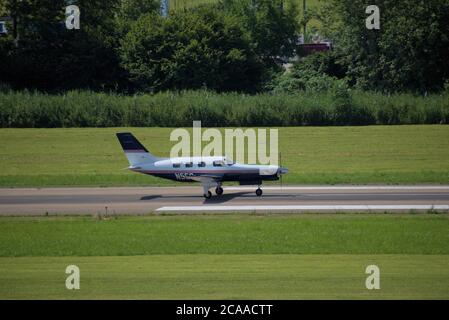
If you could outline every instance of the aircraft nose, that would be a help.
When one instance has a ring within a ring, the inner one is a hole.
[[[282,175],[287,174],[289,170],[287,169],[289,168],[280,167],[278,170],[278,175]]]

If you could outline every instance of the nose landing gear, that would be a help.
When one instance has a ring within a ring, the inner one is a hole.
[[[263,193],[262,189],[259,187],[256,191],[256,195],[259,197],[261,197]]]

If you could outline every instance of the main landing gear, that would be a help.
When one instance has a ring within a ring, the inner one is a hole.
[[[212,188],[213,188],[212,184],[204,184],[203,186],[204,190],[204,194],[203,195],[205,199],[211,199],[212,197],[212,192],[208,190]],[[221,185],[222,184],[217,184],[215,188],[215,192],[217,196],[219,196],[223,195],[224,191]],[[258,188],[255,193],[256,193],[257,197],[261,197],[263,193],[263,192],[260,185],[259,184]]]
[[[215,193],[219,196],[223,195],[224,191],[221,185],[221,183],[217,183],[213,182],[211,183],[209,183],[203,184],[204,191],[204,195],[203,193],[205,199],[209,199],[213,196],[212,195],[211,191],[208,190],[214,187],[215,187]]]
[[[204,195],[205,200],[206,199],[210,199],[212,197],[212,193],[209,191],[205,194]]]
[[[223,188],[220,186],[219,186],[215,189],[215,193],[219,196],[221,196],[224,192]]]
[[[223,195],[224,191],[222,187],[220,186],[219,186],[215,189],[215,193],[219,196]],[[206,191],[208,192],[204,194],[204,198],[206,199],[210,199],[212,197],[212,193],[210,191]]]

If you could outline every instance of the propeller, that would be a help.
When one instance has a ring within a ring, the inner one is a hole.
[[[288,173],[288,169],[283,167],[282,164],[282,155],[283,154],[279,153],[279,165],[278,174],[281,186],[281,191],[283,188],[283,175],[287,173]]]

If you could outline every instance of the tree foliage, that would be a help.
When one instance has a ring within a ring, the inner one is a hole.
[[[298,13],[295,2],[290,1],[287,6],[287,1],[283,0],[222,0],[220,7],[221,9],[238,17],[244,27],[249,33],[256,52],[263,59],[265,63],[272,67],[277,63],[280,58],[291,57],[295,52],[298,35],[299,26]]]
[[[80,0],[76,2],[81,9],[81,30],[67,30],[65,26],[65,8],[67,4],[65,0],[25,0],[21,1],[7,0],[7,4],[11,15],[16,14],[18,22],[18,39],[14,41],[11,35],[3,41],[2,52],[6,58],[1,60],[1,81],[10,83],[13,88],[34,88],[47,91],[56,91],[77,88],[88,88],[98,90],[112,90],[126,83],[125,72],[120,69],[118,57],[115,51],[118,42],[115,36],[115,28],[113,19],[118,0]]]
[[[263,66],[251,46],[251,42],[240,25],[238,19],[209,7],[203,7],[190,11],[176,12],[166,19],[154,14],[147,14],[138,19],[122,42],[121,54],[123,65],[129,72],[134,83],[138,88],[148,91],[158,91],[172,89],[176,90],[197,88],[207,88],[219,91],[252,91],[257,90],[263,70]]]
[[[323,0],[313,13],[313,18],[321,20],[321,34],[334,42],[335,50],[328,55],[315,55],[297,62],[289,75],[282,75],[281,64],[295,54],[300,21],[294,0],[221,0],[216,3],[178,10],[165,19],[159,16],[160,0],[3,0],[0,4],[0,15],[16,16],[18,23],[18,38],[14,39],[12,33],[0,37],[0,88],[33,89],[52,92],[76,89],[129,92],[208,88],[218,91],[259,91],[276,73],[281,74],[269,87],[281,91],[304,90],[320,91],[333,86],[332,81],[343,78],[351,87],[386,92],[409,91],[422,93],[441,90],[448,86],[449,70],[449,0]],[[81,30],[66,30],[64,7],[72,2],[81,8]],[[368,30],[365,25],[365,7],[374,4],[380,6],[381,30]]]
[[[321,9],[323,20],[324,32],[335,41],[335,47],[340,51],[343,62],[348,67],[348,75],[350,82],[364,89],[387,91],[415,91],[423,93],[427,91],[436,91],[443,88],[445,80],[449,78],[449,17],[449,0],[378,0],[374,1],[358,0],[330,0]],[[380,30],[368,30],[365,25],[365,20],[368,16],[363,9],[372,4],[377,5],[380,9],[381,22]]]

